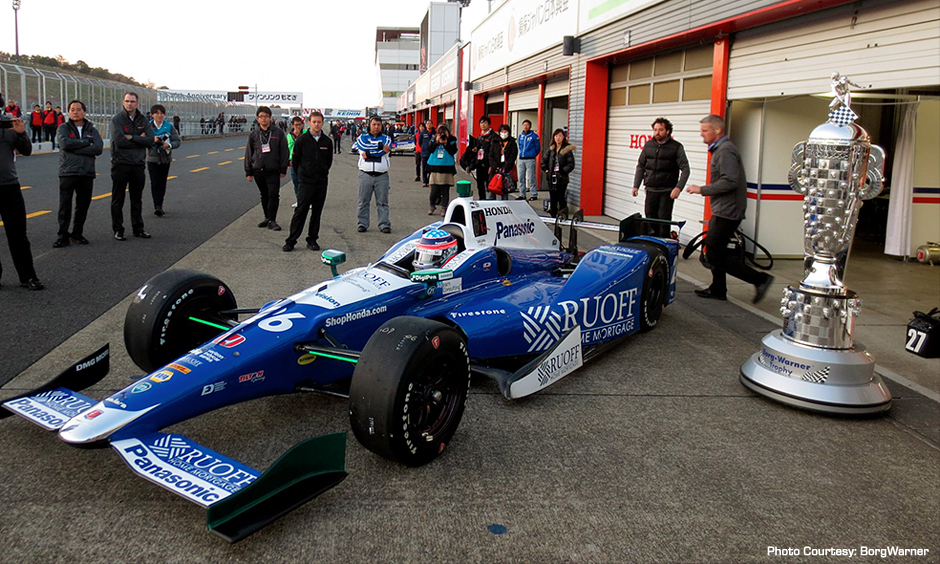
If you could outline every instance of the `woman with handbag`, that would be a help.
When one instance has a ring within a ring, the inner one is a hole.
[[[566,192],[570,173],[575,169],[575,159],[574,152],[576,147],[568,142],[564,131],[561,128],[554,130],[550,147],[542,154],[541,168],[547,175],[550,198],[549,212],[552,217],[556,217],[558,210],[567,206]]]
[[[504,124],[499,126],[499,138],[491,144],[489,158],[491,170],[489,178],[499,177],[502,181],[501,191],[499,193],[501,200],[508,200],[508,194],[512,186],[512,175],[516,169],[516,160],[518,156],[518,147],[515,139],[511,135],[511,130],[508,125]],[[493,191],[493,181],[491,180],[489,199],[494,199],[498,193]]]
[[[428,144],[428,150],[427,169],[429,173],[429,182],[430,188],[429,203],[430,207],[428,215],[434,215],[437,205],[441,205],[441,217],[445,215],[449,201],[449,191],[454,182],[456,172],[455,161],[455,156],[458,150],[456,137],[452,136],[448,128],[444,125],[440,125],[437,129],[436,135]]]

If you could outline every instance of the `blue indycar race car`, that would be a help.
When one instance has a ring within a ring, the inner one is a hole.
[[[337,274],[346,254],[331,249],[321,254],[334,277],[256,309],[239,309],[230,287],[213,276],[189,270],[168,270],[140,287],[126,313],[123,338],[130,357],[147,375],[99,402],[79,392],[101,380],[109,369],[108,346],[77,363],[44,386],[3,402],[6,409],[58,434],[61,440],[77,446],[110,446],[141,476],[208,509],[208,529],[234,543],[345,479],[345,433],[319,436],[296,445],[263,473],[163,429],[206,412],[251,399],[296,392],[319,392],[348,398],[349,421],[356,439],[369,450],[406,466],[424,465],[443,453],[461,422],[472,374],[493,378],[506,399],[523,398],[554,384],[630,334],[653,328],[675,295],[678,242],[643,235],[650,220],[631,218],[621,223],[619,243],[602,245],[584,253],[577,251],[577,227],[604,227],[583,222],[580,212],[570,221],[539,217],[525,201],[477,201],[460,197],[450,203],[443,220],[418,230],[396,243],[377,262]],[[561,241],[568,226],[568,245]]]

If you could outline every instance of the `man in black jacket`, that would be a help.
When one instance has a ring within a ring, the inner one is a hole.
[[[489,156],[492,145],[498,140],[498,136],[494,131],[490,129],[490,120],[488,116],[482,116],[479,121],[481,133],[476,140],[476,159],[472,160],[471,168],[476,170],[478,193],[478,197],[481,201],[487,199],[488,191],[487,189],[489,182],[491,171]]]
[[[292,159],[292,166],[297,172],[300,182],[298,193],[298,202],[290,224],[290,232],[282,249],[285,253],[292,251],[302,233],[309,208],[311,215],[306,245],[309,250],[316,251],[320,250],[318,243],[320,220],[327,193],[328,177],[333,157],[333,141],[322,131],[323,115],[318,111],[312,111],[308,118],[308,130],[295,141]]]
[[[92,122],[85,119],[86,105],[78,100],[72,100],[68,106],[69,120],[58,127],[56,137],[60,149],[59,170],[59,190],[60,198],[58,216],[59,226],[58,237],[52,246],[56,248],[68,246],[72,242],[86,245],[90,242],[83,236],[83,228],[91,200],[95,173],[95,158],[103,153],[103,141]],[[75,197],[74,223],[70,233],[69,226],[72,217],[72,207],[73,193]]]
[[[260,193],[261,203],[266,218],[258,224],[259,228],[267,228],[278,231],[282,230],[276,221],[279,202],[280,179],[286,176],[289,163],[289,152],[285,133],[278,128],[271,126],[271,110],[265,106],[260,106],[256,112],[256,117],[259,127],[250,133],[246,147],[244,166],[248,182],[255,181]]]
[[[759,302],[765,295],[773,280],[773,276],[755,270],[727,252],[727,247],[736,230],[745,216],[747,187],[745,173],[738,150],[726,135],[724,120],[719,116],[711,114],[700,121],[701,136],[712,155],[710,170],[710,183],[704,186],[690,185],[687,192],[710,197],[712,216],[709,222],[705,243],[707,260],[712,265],[713,281],[708,289],[694,290],[697,296],[725,301],[727,293],[726,273],[754,285],[756,290],[753,303]]]
[[[673,129],[670,121],[663,117],[659,117],[652,123],[653,137],[648,140],[641,152],[636,169],[632,193],[635,198],[638,194],[640,183],[644,184],[646,189],[645,214],[647,218],[671,220],[674,202],[678,198],[690,175],[690,169],[683,145],[671,137]],[[658,224],[654,228],[654,235],[667,238],[670,230],[668,225]]]
[[[126,190],[130,192],[130,210],[133,233],[135,237],[148,239],[152,236],[145,231],[142,216],[142,193],[146,181],[145,162],[147,148],[160,141],[153,133],[150,123],[138,110],[139,99],[137,93],[127,92],[123,98],[123,111],[117,113],[112,119],[111,151],[112,165],[111,171],[112,183],[111,205],[112,227],[115,240],[126,241],[123,223],[123,208]]]

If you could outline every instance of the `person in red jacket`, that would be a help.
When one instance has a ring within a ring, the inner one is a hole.
[[[32,133],[32,143],[38,143],[42,142],[43,114],[40,104],[36,104],[30,117],[30,125]]]
[[[415,132],[415,165],[416,175],[414,181],[416,182],[421,181],[422,154],[421,153],[420,140],[421,134],[425,129],[424,123],[420,122]]]
[[[46,101],[46,108],[43,113],[43,133],[44,141],[50,141],[54,142],[55,131],[57,127],[57,118],[50,102]]]

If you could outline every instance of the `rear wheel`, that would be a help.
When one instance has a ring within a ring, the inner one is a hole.
[[[668,261],[661,253],[650,254],[650,260],[644,281],[641,298],[641,331],[648,331],[657,325],[662,312],[664,308],[669,286]]]
[[[419,466],[430,462],[442,452],[455,433],[463,414],[470,381],[469,358],[465,343],[457,331],[441,323],[423,318],[405,316],[392,319],[376,331],[365,346],[350,385],[349,416],[354,434],[363,446],[384,457],[411,466]]]
[[[151,372],[182,355],[201,344],[214,338],[225,330],[212,325],[226,326],[228,321],[236,319],[234,315],[225,316],[219,312],[237,308],[236,300],[230,289],[217,278],[197,271],[178,269],[163,272],[150,279],[137,293],[127,311],[124,326],[124,339],[126,348],[132,360],[142,369]],[[214,324],[209,325],[191,320],[191,317]]]

